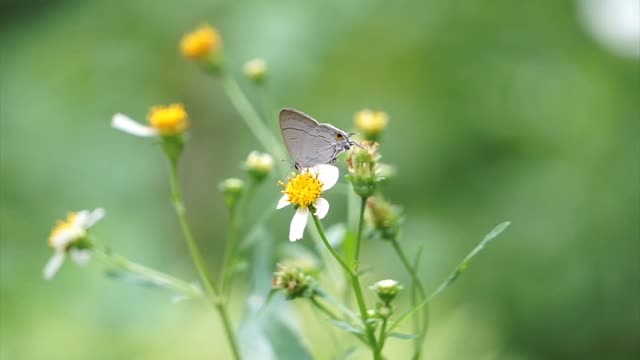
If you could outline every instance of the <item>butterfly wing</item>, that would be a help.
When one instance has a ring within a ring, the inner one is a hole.
[[[329,124],[321,124],[311,117],[297,110],[291,109],[283,109],[280,113],[280,126],[283,137],[288,150],[295,163],[300,167],[310,167],[319,164],[335,163],[336,156],[345,149],[337,145],[347,139],[348,142],[348,135],[342,131]]]

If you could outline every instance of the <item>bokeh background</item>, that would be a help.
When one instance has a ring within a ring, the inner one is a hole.
[[[397,177],[385,188],[388,198],[404,206],[406,217],[402,243],[409,252],[425,245],[421,277],[433,289],[488,230],[505,219],[514,225],[475,260],[467,273],[431,307],[431,327],[425,346],[428,359],[631,359],[640,357],[639,173],[638,162],[640,71],[638,66],[640,5],[634,0],[527,1],[213,1],[3,1],[0,5],[1,234],[0,355],[2,359],[125,359],[226,358],[230,355],[215,314],[191,302],[173,304],[165,292],[110,280],[103,275],[104,267],[95,262],[82,269],[69,262],[52,282],[43,281],[41,271],[51,252],[45,243],[52,225],[70,210],[105,207],[109,215],[93,231],[118,252],[144,264],[190,279],[196,279],[170,203],[164,160],[156,144],[109,129],[110,115],[120,111],[142,120],[151,105],[183,101],[194,122],[181,170],[190,219],[212,272],[221,264],[227,215],[216,184],[228,176],[244,176],[240,164],[257,145],[216,81],[179,56],[176,46],[182,34],[205,21],[221,30],[231,69],[240,77],[243,62],[257,55],[270,64],[269,82],[260,91],[244,80],[241,84],[261,111],[274,123],[279,107],[295,107],[342,128],[352,129],[352,114],[365,107],[385,110],[392,118],[380,148],[385,161],[397,167]],[[335,336],[346,338],[302,304],[294,304],[301,333],[318,360],[336,356]],[[364,283],[390,276],[408,284],[408,277],[385,243],[364,242],[363,262],[373,268]],[[286,246],[290,211],[279,211],[268,221],[275,246]],[[277,180],[286,174],[276,174],[260,189],[252,216],[257,216],[278,194]],[[334,209],[324,221],[328,225],[344,221],[344,197],[338,192],[328,195]],[[391,339],[386,353],[392,360],[410,355],[410,343]],[[239,322],[246,293],[241,276],[232,307],[234,323]],[[368,358],[363,350],[353,358]]]

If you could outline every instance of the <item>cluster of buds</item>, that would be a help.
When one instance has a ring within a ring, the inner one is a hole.
[[[389,120],[387,113],[380,111],[374,111],[367,109],[355,113],[354,121],[357,128],[364,138],[369,141],[378,141],[382,132],[387,125]]]
[[[252,151],[248,156],[245,163],[245,167],[249,175],[250,179],[256,183],[261,183],[269,174],[273,170],[274,162],[272,156],[267,153],[261,153],[257,151]]]
[[[386,201],[380,195],[367,199],[367,206],[366,219],[374,237],[387,241],[392,241],[396,240],[400,231],[401,223],[402,220],[401,211],[398,207]]]
[[[193,31],[184,35],[180,43],[180,51],[183,56],[187,58],[192,59],[200,63],[205,69],[217,73],[222,69],[223,61],[223,46],[222,38],[218,30],[208,25],[202,25]]]
[[[277,270],[274,274],[272,281],[272,288],[275,290],[283,290],[286,294],[286,298],[290,300],[300,297],[311,297],[313,294],[313,287],[312,289],[313,278],[299,267],[291,265],[278,264]]]
[[[354,191],[361,197],[369,197],[375,193],[377,184],[382,180],[378,163],[380,155],[377,151],[379,144],[367,141],[363,141],[360,147],[354,146],[351,150],[347,162],[349,173],[346,178],[352,183]]]
[[[244,192],[245,188],[245,184],[243,180],[236,178],[229,178],[222,182],[219,186],[219,190],[223,193],[226,205],[229,209],[233,209],[238,203]]]

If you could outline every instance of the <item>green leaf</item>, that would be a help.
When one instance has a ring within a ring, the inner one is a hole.
[[[256,228],[261,235],[260,241],[254,242],[251,278],[251,290],[247,300],[246,310],[238,332],[238,337],[243,358],[250,359],[260,359],[309,360],[313,358],[302,340],[296,325],[295,313],[289,303],[280,297],[274,297],[271,287],[271,279],[275,266],[272,258],[273,248],[273,241],[267,229],[262,225]]]
[[[388,334],[387,336],[403,340],[412,340],[417,338],[417,335],[413,334],[407,334],[395,332]]]
[[[358,348],[354,347],[348,349],[341,354],[336,357],[335,360],[347,360],[350,358],[357,352]]]
[[[338,327],[351,333],[358,335],[363,335],[364,331],[355,327],[350,324],[343,321],[337,320],[332,320],[332,323]]]
[[[390,331],[397,327],[403,320],[412,315],[428,304],[434,298],[453,284],[460,274],[462,274],[467,268],[472,258],[485,248],[488,243],[499,235],[511,224],[509,221],[505,221],[497,226],[486,235],[483,239],[462,261],[443,283],[426,299],[412,309],[400,316],[389,328]]]

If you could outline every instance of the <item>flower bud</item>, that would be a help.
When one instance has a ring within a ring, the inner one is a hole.
[[[308,297],[312,295],[313,291],[311,287],[312,277],[297,267],[278,264],[277,270],[274,274],[272,281],[272,286],[274,290],[283,290],[286,294],[286,298],[290,300],[300,297]]]
[[[366,220],[374,233],[375,236],[383,240],[390,241],[397,239],[399,232],[402,218],[401,215],[401,210],[396,206],[386,201],[381,196],[376,196],[368,199],[367,204]]]
[[[240,179],[236,178],[228,178],[219,185],[220,191],[224,194],[226,206],[231,209],[235,207],[242,195],[244,191],[245,187],[244,181]]]
[[[356,146],[351,148],[347,162],[349,173],[346,178],[352,183],[354,191],[361,197],[368,197],[374,194],[377,184],[382,179],[379,175],[378,160],[380,156],[377,152],[378,144],[367,141],[362,141],[362,147]]]
[[[199,61],[209,69],[216,72],[221,69],[223,57],[222,54],[222,38],[219,32],[213,27],[207,25],[203,25],[195,30],[184,35],[180,43],[180,51],[184,57]]]
[[[388,307],[389,303],[393,300],[399,291],[402,290],[402,287],[397,281],[389,279],[381,280],[377,282],[370,286],[370,289],[376,292],[381,301]]]
[[[274,164],[272,156],[267,153],[261,153],[256,151],[252,151],[248,156],[245,165],[251,179],[258,183],[262,182],[269,174],[272,170]]]
[[[354,121],[357,128],[366,140],[373,141],[377,141],[388,122],[388,116],[385,112],[379,111],[374,111],[367,109],[355,113]]]
[[[244,64],[244,75],[250,80],[257,84],[263,83],[267,76],[268,68],[266,61],[260,58],[255,58],[248,61]]]

